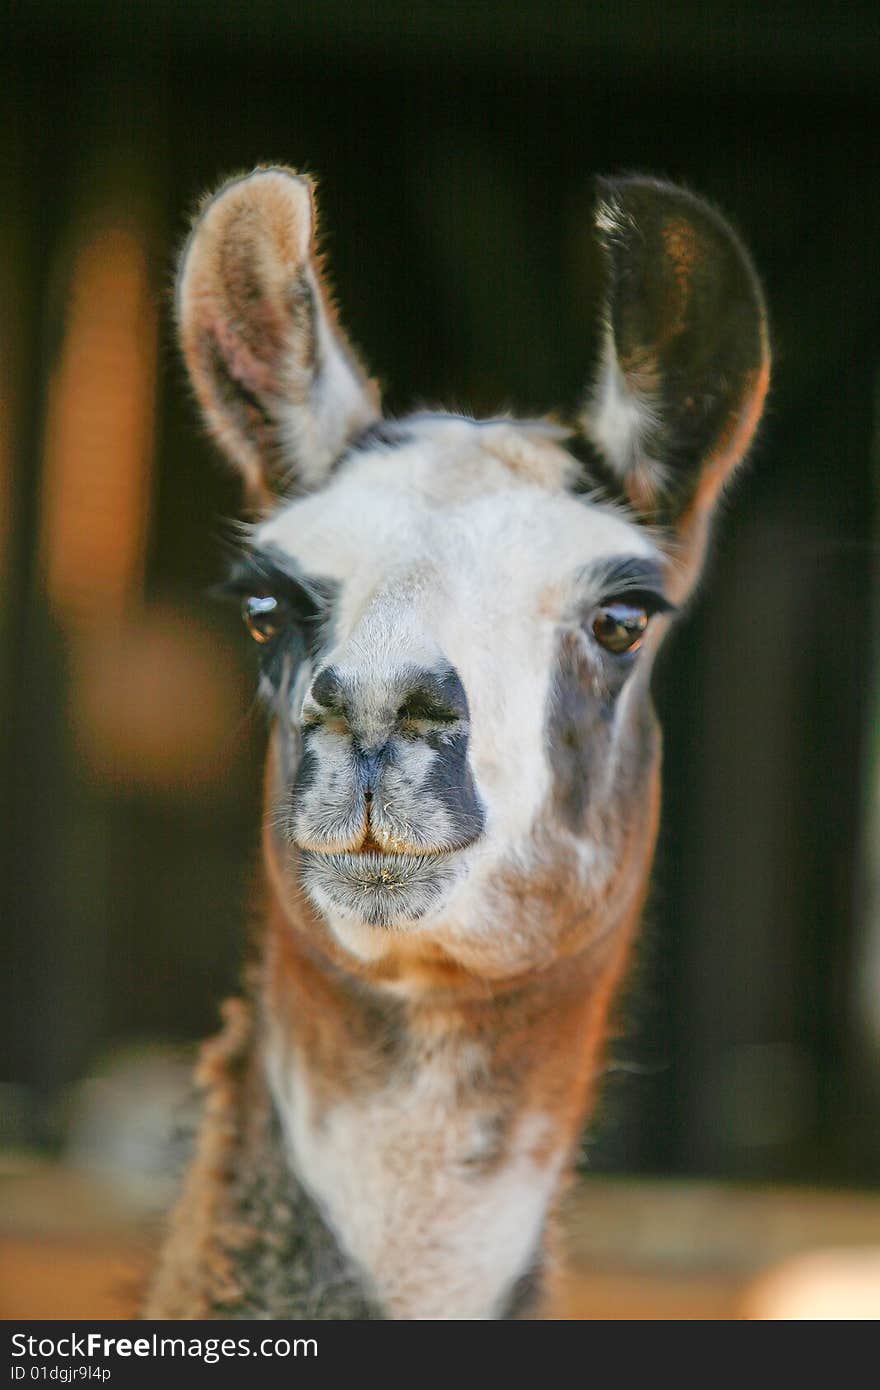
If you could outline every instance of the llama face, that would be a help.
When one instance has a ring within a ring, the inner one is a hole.
[[[626,916],[643,891],[656,825],[657,740],[648,689],[650,664],[671,610],[693,584],[717,490],[751,439],[766,386],[766,339],[759,292],[744,254],[723,221],[688,194],[643,180],[627,181],[604,200],[598,221],[609,265],[606,348],[594,394],[579,427],[595,449],[590,477],[567,446],[573,433],[548,424],[427,414],[381,423],[376,396],[327,307],[313,254],[311,185],[277,169],[229,185],[203,212],[185,253],[178,288],[178,320],[191,375],[209,422],[240,468],[264,514],[231,581],[262,654],[260,685],[275,722],[268,807],[270,861],[288,900],[308,894],[318,922],[346,952],[370,961],[428,945],[478,974],[507,975],[579,948],[612,916]]]
[[[551,427],[500,422],[479,423],[443,416],[414,418],[349,451],[324,489],[282,507],[253,533],[253,563],[235,578],[237,586],[278,602],[275,632],[263,648],[263,690],[279,723],[285,762],[272,819],[297,857],[303,885],[330,920],[425,931],[442,916],[477,861],[486,867],[529,854],[537,823],[556,803],[562,830],[589,841],[589,803],[595,811],[615,794],[614,760],[628,736],[632,703],[648,699],[641,663],[651,659],[643,627],[666,607],[663,558],[644,531],[617,512],[568,492],[574,462]],[[577,680],[583,707],[577,728],[556,708],[565,681]],[[589,770],[576,808],[563,792],[563,760]],[[616,618],[634,624],[631,636]]]

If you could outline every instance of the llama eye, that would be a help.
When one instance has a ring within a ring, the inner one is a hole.
[[[614,602],[603,606],[595,612],[591,624],[592,633],[598,643],[606,650],[616,655],[636,651],[648,625],[650,615],[646,608],[622,602]]]
[[[286,622],[286,604],[272,596],[248,596],[242,602],[242,616],[249,633],[255,642],[262,645],[269,643],[278,633]]]

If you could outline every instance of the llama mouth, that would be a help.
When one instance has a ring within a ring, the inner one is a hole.
[[[301,851],[299,861],[303,886],[319,908],[342,910],[371,925],[388,927],[419,919],[435,907],[457,876],[454,862],[458,857],[458,851],[438,851],[425,854],[390,854],[371,851],[365,852],[320,853],[313,851]]]

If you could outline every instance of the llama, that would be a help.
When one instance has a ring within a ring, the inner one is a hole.
[[[259,688],[269,713],[259,950],[244,999],[226,1004],[224,1031],[203,1050],[199,1073],[206,1100],[195,1152],[144,1309],[145,1317],[480,1319],[541,1316],[556,1271],[554,1216],[595,1091],[611,1002],[624,971],[645,896],[659,817],[660,741],[649,690],[652,659],[698,578],[721,488],[752,442],[768,386],[770,357],[762,292],[746,251],[719,213],[688,191],[644,176],[600,181],[595,223],[607,279],[598,373],[574,424],[425,412],[383,419],[378,392],[342,333],[316,255],[313,183],[288,168],[263,168],[224,185],[199,213],[180,264],[175,308],[184,357],[209,429],[242,475],[255,519],[228,582],[260,657]]]

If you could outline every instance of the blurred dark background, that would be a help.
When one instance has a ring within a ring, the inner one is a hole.
[[[657,699],[666,734],[664,823],[653,897],[598,1119],[584,1148],[593,1169],[870,1185],[880,1176],[880,901],[877,885],[877,552],[880,185],[877,163],[880,21],[876,3],[622,5],[261,0],[13,1],[0,30],[0,768],[0,909],[3,924],[1,1113],[8,1144],[52,1150],[63,1142],[69,1088],[120,1050],[191,1041],[215,1028],[218,998],[236,987],[259,814],[260,717],[253,712],[246,640],[205,595],[221,571],[238,489],[201,433],[168,325],[173,263],[196,199],[229,173],[269,160],[309,169],[319,178],[326,246],[346,325],[385,384],[391,410],[438,402],[474,411],[571,409],[589,376],[597,286],[589,233],[592,174],[633,168],[682,180],[726,210],[753,251],[771,308],[777,367],[766,424],[720,530],[706,584],[658,670]]]

